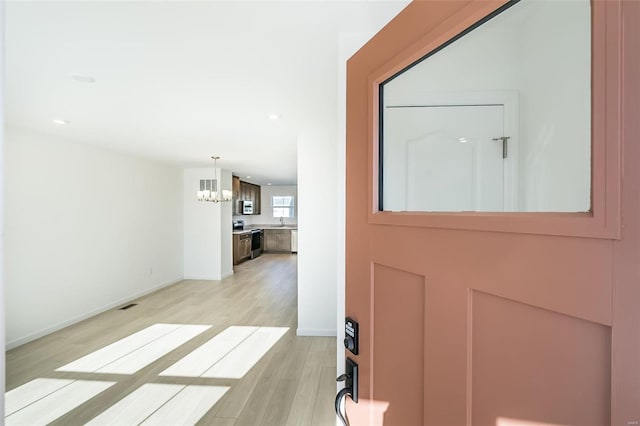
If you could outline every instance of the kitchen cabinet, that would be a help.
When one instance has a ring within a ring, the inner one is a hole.
[[[254,214],[259,215],[261,214],[261,187],[258,185],[253,185],[254,187],[253,202],[254,200]]]
[[[254,215],[258,215],[261,214],[260,198],[261,188],[259,185],[255,185],[253,184],[247,183],[248,191],[248,199],[253,201]]]
[[[242,234],[233,234],[233,264],[235,265],[251,257],[251,246],[252,236],[251,232],[247,232]]]
[[[243,201],[248,200],[248,187],[246,182],[242,181],[240,181],[240,190],[241,200]]]
[[[241,210],[242,207],[240,202],[242,198],[240,196],[241,185],[240,184],[240,178],[236,176],[232,176],[232,192],[233,214],[235,216],[243,214]]]
[[[233,213],[235,215],[242,215],[242,201],[253,201],[253,214],[257,215],[261,214],[261,186],[242,181],[239,177],[233,176],[233,202],[234,206]]]
[[[276,252],[291,252],[291,230],[265,229],[264,232],[264,249],[267,253],[269,251]]]

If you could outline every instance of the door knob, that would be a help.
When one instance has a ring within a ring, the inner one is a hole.
[[[335,410],[338,417],[340,419],[344,426],[349,426],[349,421],[346,412],[346,406],[345,408],[344,415],[341,409],[342,401],[346,396],[350,396],[353,401],[357,403],[358,401],[358,364],[348,357],[345,363],[345,373],[339,376],[336,380],[339,382],[345,381],[345,387],[338,392],[335,401]]]

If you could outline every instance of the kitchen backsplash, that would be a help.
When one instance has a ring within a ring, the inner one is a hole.
[[[278,218],[266,217],[269,215],[259,215],[245,215],[233,216],[233,220],[244,220],[245,226],[252,225],[280,224],[280,219]],[[297,225],[297,216],[292,218],[284,218],[284,223],[287,225]]]
[[[284,218],[284,223],[290,225],[297,224],[297,185],[277,186],[269,186],[263,185],[261,188],[261,215],[244,215],[234,216],[233,219],[235,220],[239,219],[244,221],[246,225],[261,224],[280,224],[280,218],[273,217],[272,214],[271,200],[273,196],[294,196],[294,216],[289,218]]]

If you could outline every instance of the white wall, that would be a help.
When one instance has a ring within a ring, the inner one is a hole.
[[[220,280],[232,273],[232,202],[224,202],[218,203],[198,201],[196,195],[199,188],[200,179],[214,179],[214,168],[189,168],[183,170],[184,246],[184,279]],[[221,180],[221,189],[231,189],[231,172],[218,169],[218,176]]]
[[[5,181],[4,177],[5,173],[4,160],[4,75],[5,31],[1,31],[0,34],[0,323],[0,341],[5,341],[5,302],[4,295],[5,291],[4,244],[4,220],[5,202],[4,193]],[[5,389],[5,352],[0,350],[0,394],[4,395]],[[5,28],[5,2],[0,2],[0,28]],[[0,418],[4,418],[4,398],[0,398]]]
[[[298,186],[305,189],[299,192],[298,205],[299,212],[298,221],[298,335],[313,336],[332,336],[336,334],[336,274],[337,268],[336,245],[337,232],[336,203],[337,171],[336,156],[337,144],[335,127],[323,133],[303,134],[298,138]]]
[[[297,224],[298,209],[297,202],[297,185],[263,185],[261,188],[261,215],[244,215],[234,216],[233,219],[239,219],[244,220],[246,225],[257,224],[280,224],[280,218],[274,217],[272,216],[271,199],[274,196],[293,196],[295,205],[294,208],[294,216],[290,218],[284,218],[284,224]]]
[[[7,347],[13,347],[178,280],[182,279],[182,199],[181,170],[175,167],[79,143],[8,129],[6,136],[6,226],[5,242]]]

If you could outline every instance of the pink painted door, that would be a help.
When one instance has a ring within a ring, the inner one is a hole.
[[[640,198],[640,114],[640,24],[640,2],[611,0],[591,2],[591,210],[584,213],[454,213],[393,212],[380,210],[379,179],[379,84],[506,4],[503,0],[461,1],[414,1],[348,62],[347,121],[346,314],[360,323],[360,354],[344,353],[359,364],[359,403],[348,401],[346,409],[352,425],[490,425],[494,426],[589,425],[631,425],[640,424]]]

